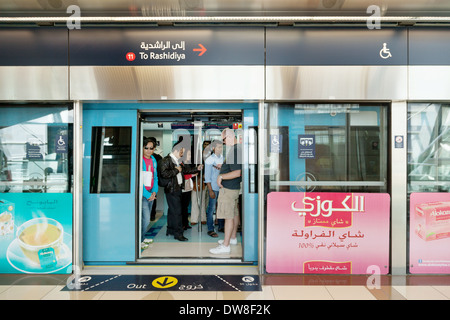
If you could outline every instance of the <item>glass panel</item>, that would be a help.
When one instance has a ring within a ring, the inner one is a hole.
[[[450,105],[428,103],[426,104],[419,103],[408,105],[408,192],[446,192],[450,191],[450,133],[449,129],[450,125]]]
[[[323,126],[311,127],[306,126],[305,131],[307,134],[315,136],[315,159],[305,159],[306,167],[306,171],[312,174],[315,180],[324,181],[346,181],[346,164],[347,160],[345,151],[346,147],[346,132],[345,127],[327,127]],[[334,189],[331,185],[329,191]],[[338,186],[336,190],[341,190]]]
[[[0,192],[20,193],[24,192],[53,193],[62,193],[71,192],[72,163],[73,112],[69,106],[28,106],[24,107],[18,106],[11,107],[5,106],[0,108]]]
[[[265,161],[266,184],[269,183],[269,191],[287,191],[356,192],[387,192],[387,118],[386,107],[354,104],[275,104],[267,104],[266,113],[266,139],[267,143]]]
[[[131,136],[132,132],[131,127],[92,127],[91,164],[90,193],[130,193],[131,163]]]

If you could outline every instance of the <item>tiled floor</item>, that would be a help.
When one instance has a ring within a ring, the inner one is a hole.
[[[191,228],[184,231],[184,236],[188,238],[188,241],[182,242],[175,240],[173,236],[166,236],[167,227],[166,218],[161,212],[157,212],[157,217],[156,221],[150,223],[150,227],[145,237],[154,241],[149,247],[141,252],[140,259],[165,257],[178,258],[220,258],[241,259],[242,255],[241,236],[239,232],[237,235],[238,244],[232,246],[230,254],[226,255],[213,255],[208,251],[218,245],[217,241],[224,238],[224,232],[218,232],[218,238],[211,237],[207,234],[208,230],[206,225],[197,224]]]
[[[31,276],[23,275],[0,275],[0,300],[149,300],[286,300],[450,300],[450,276],[381,276],[376,284],[367,284],[368,276],[299,275],[264,275],[260,276],[262,290],[249,292],[217,291],[184,292],[172,291],[93,291],[89,292],[73,291],[63,291],[68,275]],[[89,267],[83,270],[83,274],[150,274],[154,275],[175,274],[258,274],[255,266],[181,266],[165,267],[149,266],[128,266],[126,267]]]
[[[0,300],[151,300],[168,301],[173,300],[182,301],[186,300],[209,301],[244,301],[264,300],[268,301],[281,300],[285,301],[302,300],[308,301],[315,300],[450,300],[450,276],[379,276],[381,277],[334,275],[284,275],[264,274],[260,276],[261,291],[178,291],[177,286],[171,291],[70,291],[62,290],[67,285],[68,275],[0,275]],[[115,266],[86,266],[81,275],[247,275],[258,275],[258,267],[246,265],[161,265],[163,266],[137,264],[119,267]],[[208,250],[217,245],[217,238],[211,238],[206,233],[206,227],[201,231],[196,227],[184,232],[190,238],[189,242],[181,243],[165,235],[165,225],[161,224],[151,237],[155,241],[142,254],[142,258],[159,257],[163,255],[174,257],[191,257],[213,258]],[[232,254],[227,257],[242,257],[241,239],[239,235],[239,244],[232,249]],[[219,238],[224,235],[219,233]]]

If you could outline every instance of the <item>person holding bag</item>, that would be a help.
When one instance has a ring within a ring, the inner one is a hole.
[[[178,142],[173,145],[172,152],[165,157],[160,161],[158,169],[160,182],[160,186],[164,187],[166,198],[168,204],[167,225],[166,235],[173,235],[175,240],[182,241],[187,241],[188,239],[183,236],[182,213],[182,205],[181,198],[185,183],[184,176],[186,174],[194,174],[199,172],[203,168],[203,164],[193,168],[189,168],[181,164],[180,160],[183,156],[185,151],[188,147],[183,144],[189,144],[189,142],[181,143],[183,141],[183,137],[181,136]]]

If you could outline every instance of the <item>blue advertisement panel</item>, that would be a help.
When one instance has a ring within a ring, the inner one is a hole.
[[[54,273],[67,274],[72,272],[72,194],[68,193],[0,193],[0,273],[18,273],[41,274]]]

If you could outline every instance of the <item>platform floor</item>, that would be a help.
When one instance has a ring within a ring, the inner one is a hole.
[[[347,275],[266,275],[260,275],[261,291],[244,292],[222,291],[203,291],[191,292],[165,291],[93,291],[89,292],[75,291],[63,291],[68,279],[68,275],[0,275],[0,300],[273,300],[444,300],[450,300],[450,276],[418,276],[414,275],[400,276],[390,275],[377,278],[367,276]],[[87,267],[82,271],[82,275],[125,274],[148,274],[152,275],[215,274],[258,275],[257,267],[253,266],[130,266],[118,267],[106,266],[104,267]]]

